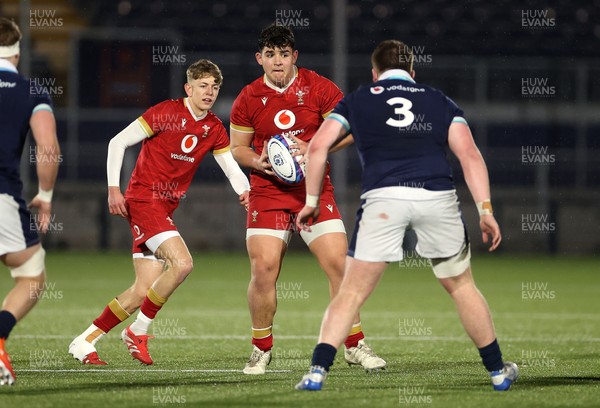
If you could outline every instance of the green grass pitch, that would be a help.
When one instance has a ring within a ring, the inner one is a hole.
[[[389,363],[386,371],[371,375],[356,367],[347,367],[340,352],[322,393],[297,392],[292,387],[306,371],[327,300],[327,280],[308,253],[288,253],[279,282],[279,304],[274,327],[275,343],[270,371],[264,376],[244,376],[241,371],[250,353],[250,325],[246,302],[246,289],[249,276],[248,262],[245,253],[194,254],[195,270],[163,308],[150,332],[157,337],[149,343],[155,364],[146,368],[130,358],[119,338],[122,324],[98,343],[99,355],[110,364],[105,367],[83,366],[66,353],[70,340],[89,325],[111,298],[130,285],[133,275],[130,256],[125,253],[48,253],[47,260],[49,275],[45,295],[33,312],[17,325],[7,343],[17,375],[17,385],[0,388],[0,407],[93,407],[97,406],[142,407],[178,404],[212,407],[300,407],[359,406],[382,407],[492,407],[496,406],[577,407],[600,406],[600,261],[592,258],[516,258],[476,253],[473,262],[475,278],[491,307],[504,357],[520,365],[521,377],[507,393],[493,392],[476,350],[462,329],[452,303],[421,259],[390,266],[380,285],[362,310],[362,323],[370,345]],[[0,278],[0,297],[7,292],[12,283],[6,270]]]

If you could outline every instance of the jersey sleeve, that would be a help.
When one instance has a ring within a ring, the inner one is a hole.
[[[31,112],[32,114],[40,110],[47,110],[51,112],[53,111],[51,98],[46,88],[39,86],[40,87],[39,91],[37,88],[35,94],[32,95],[31,100]]]
[[[138,122],[144,130],[146,134],[149,138],[156,135],[160,133],[160,129],[166,129],[164,122],[169,115],[161,115],[169,101],[165,101],[151,107],[147,110],[139,117],[137,119]]]
[[[323,118],[327,117],[334,109],[338,103],[343,98],[343,94],[339,88],[331,81],[321,76],[321,81],[322,85],[320,90],[321,100],[320,113]]]
[[[327,116],[327,119],[337,120],[339,122],[343,125],[347,132],[351,131],[349,120],[349,108],[348,101],[349,97],[344,97],[335,107],[333,111]]]
[[[464,116],[464,112],[453,100],[446,96],[445,97],[448,108],[448,117],[450,123],[457,122],[461,123],[468,124]]]
[[[232,106],[230,117],[230,125],[231,129],[235,130],[242,133],[253,133],[254,129],[251,122],[249,116],[248,107],[247,92],[245,88],[238,96],[235,100]]]
[[[216,140],[212,150],[213,155],[217,155],[225,153],[230,151],[230,141],[226,131],[222,123],[219,122],[218,126],[215,126],[214,130],[217,134]]]

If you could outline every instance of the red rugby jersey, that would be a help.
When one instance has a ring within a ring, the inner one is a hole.
[[[201,161],[209,151],[216,155],[228,151],[230,147],[229,139],[221,120],[210,111],[201,117],[197,117],[189,106],[186,97],[162,102],[150,108],[141,116],[137,120],[149,137],[144,141],[125,195],[126,199],[140,200],[157,199],[171,200],[177,202],[186,192]]]
[[[291,135],[307,142],[312,138],[327,115],[332,111],[343,96],[342,92],[333,82],[311,70],[297,67],[295,78],[284,88],[277,88],[269,82],[264,75],[243,88],[233,104],[230,120],[232,129],[244,133],[254,133],[252,145],[257,154],[261,154],[264,142],[276,134]],[[275,187],[279,189],[298,190],[305,191],[304,182],[292,186],[284,184],[275,177],[256,171],[252,171],[250,181],[253,190]],[[330,182],[327,175],[326,183]]]

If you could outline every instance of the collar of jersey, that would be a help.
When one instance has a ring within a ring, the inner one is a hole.
[[[12,63],[7,60],[3,58],[0,58],[0,71],[9,71],[11,72],[18,73],[17,69],[16,68]]]
[[[294,82],[298,75],[298,69],[295,65],[294,68],[294,76],[292,79],[285,87],[281,88],[276,86],[269,82],[267,77],[265,73],[263,77],[263,82],[270,88],[280,93],[282,93],[291,86],[293,82]]]
[[[408,72],[404,70],[400,69],[391,69],[384,72],[379,76],[378,81],[382,80],[391,79],[396,79],[405,80],[410,82],[415,83],[415,82]]]
[[[197,121],[198,121],[205,118],[207,116],[208,112],[207,110],[202,116],[196,116],[194,112],[189,104],[188,99],[190,99],[186,97],[185,99],[184,97],[184,103],[190,113],[196,122]]]

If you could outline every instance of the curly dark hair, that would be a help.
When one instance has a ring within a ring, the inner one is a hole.
[[[272,24],[261,31],[258,41],[258,51],[261,52],[265,47],[272,48],[284,48],[289,46],[293,50],[295,46],[295,38],[293,32],[289,27],[275,24]]]

